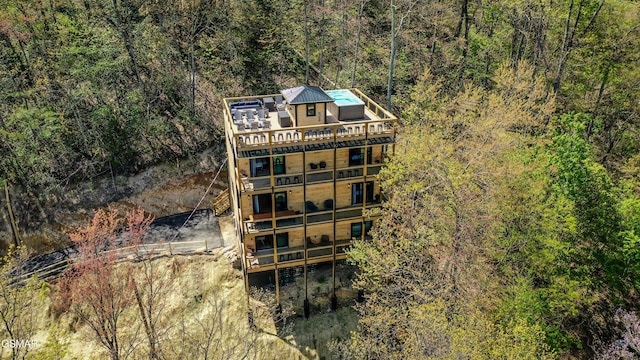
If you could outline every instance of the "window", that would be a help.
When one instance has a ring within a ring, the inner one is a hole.
[[[363,165],[364,163],[364,149],[362,148],[356,148],[352,149],[349,149],[349,166],[356,166]]]
[[[276,234],[276,240],[277,246],[278,248],[287,247],[289,246],[289,240],[288,233],[284,232],[286,233],[282,233]]]
[[[312,104],[307,104],[306,107],[306,114],[308,117],[312,116],[316,116],[316,104],[314,103]]]
[[[279,193],[275,193],[275,210],[276,212],[280,211],[284,211],[288,210],[287,201],[287,193],[285,192],[277,192]]]
[[[349,166],[359,166],[364,164],[364,148],[355,148],[353,149],[349,149]],[[372,147],[367,147],[367,164],[372,164]]]
[[[283,156],[276,156],[274,157],[273,158],[273,174],[276,175],[286,174],[285,157]]]
[[[361,238],[362,236],[362,223],[360,222],[356,223],[352,223],[351,226],[351,234],[352,238]]]
[[[260,194],[258,195],[253,195],[253,214],[262,214],[271,213],[272,211],[271,207],[272,203],[272,194]],[[274,194],[275,206],[275,212],[288,210],[287,199],[287,192],[279,192]]]
[[[372,221],[370,220],[364,222],[365,231],[365,235],[366,237],[369,233],[372,226]]]
[[[373,202],[374,196],[374,185],[373,181],[369,181],[371,182],[366,182],[366,202],[368,203]]]
[[[374,185],[373,181],[363,183],[352,183],[352,205],[357,205],[363,203],[363,199],[366,199],[366,203],[373,202],[374,196]],[[366,185],[366,197],[363,191],[365,189],[365,183]]]
[[[273,249],[273,235],[266,235],[264,236],[257,236],[255,239],[256,245],[256,249],[259,250],[269,249]]]
[[[351,237],[354,238],[361,238],[363,234],[362,232],[363,226],[364,224],[364,235],[367,236],[372,226],[372,221],[367,221],[363,222],[351,223]]]
[[[363,183],[353,183],[352,186],[352,205],[355,205],[362,204],[363,198]]]
[[[254,214],[260,214],[271,213],[272,209],[271,210],[272,200],[272,194],[260,194],[258,195],[253,195],[253,210]]]
[[[270,158],[266,157],[264,158],[256,158],[250,160],[251,172],[251,176],[253,177],[270,176]]]

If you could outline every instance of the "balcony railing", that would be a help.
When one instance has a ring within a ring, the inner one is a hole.
[[[326,171],[325,171],[309,173],[306,175],[306,182],[309,183],[315,183],[320,182],[329,181],[333,180],[333,170],[328,170]]]
[[[362,177],[364,172],[364,170],[362,166],[357,166],[359,167],[354,167],[338,169],[336,172],[336,176],[338,180],[340,179],[344,179],[358,177]]]
[[[261,214],[249,215],[249,219],[244,221],[245,223],[245,232],[248,232],[252,233],[269,230],[273,229],[273,215],[270,213]],[[298,226],[303,224],[303,216],[298,212],[292,211],[280,211],[275,213],[276,227],[279,228],[284,228]]]
[[[396,121],[389,119],[384,120],[363,120],[363,123],[355,124],[329,124],[314,126],[307,126],[302,130],[288,128],[283,130],[273,130],[261,129],[240,133],[234,133],[235,145],[240,149],[269,145],[270,146],[285,146],[308,143],[309,144],[317,143],[336,142],[361,139],[372,137],[389,136],[393,137],[395,133],[393,125]]]
[[[308,224],[331,221],[333,220],[333,212],[331,211],[326,211],[328,212],[318,213],[314,213],[311,215],[307,215],[307,224]]]
[[[307,248],[305,252],[304,246],[292,247],[280,247],[276,249],[263,249],[253,253],[246,253],[246,264],[249,269],[255,269],[266,266],[271,266],[275,264],[284,265],[301,261],[305,259],[305,253],[308,261],[313,260],[330,261],[333,257],[334,243],[326,239],[318,243],[314,243],[307,239]],[[346,255],[346,251],[352,244],[352,239],[340,239],[335,242],[335,246],[336,256],[342,255]],[[365,236],[365,239],[372,239],[368,236]]]

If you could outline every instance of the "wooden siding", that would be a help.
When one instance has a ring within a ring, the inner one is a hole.
[[[329,199],[333,199],[333,182],[329,183],[321,183],[317,184],[307,185],[306,196],[307,201],[312,201],[321,211],[324,210],[324,201]]]
[[[291,114],[296,114],[292,116],[294,116],[296,120],[296,126],[306,126],[321,125],[325,123],[326,117],[326,103],[316,103],[316,114],[313,116],[307,116],[306,112],[307,110],[307,104],[293,105],[294,110],[291,110],[291,105],[289,108]]]
[[[289,233],[289,247],[299,247],[304,246],[304,230],[301,228],[297,229],[292,229],[288,231]]]
[[[332,170],[334,165],[334,154],[333,150],[325,150],[321,151],[307,152],[306,155],[306,171],[321,171]],[[322,161],[326,162],[326,166],[324,169],[320,169],[319,167],[315,169],[311,169],[310,164],[318,164]]]
[[[307,226],[307,237],[311,238],[312,242],[320,242],[322,235],[329,236],[331,242],[334,238],[333,233],[333,223],[324,223],[326,224],[310,225]]]
[[[288,206],[289,210],[296,211],[302,213],[304,210],[304,192],[302,186],[299,186],[293,189],[289,188],[282,189],[283,191],[287,191],[287,198]],[[280,189],[276,190],[279,191]]]
[[[349,167],[349,148],[338,148],[340,149],[336,149],[336,169],[340,169]]]
[[[373,146],[372,147],[372,159],[371,163],[373,164],[382,163],[384,160],[382,156],[382,150],[383,146],[381,145],[375,145]]]
[[[304,168],[303,159],[303,153],[297,153],[295,154],[289,154],[285,156],[285,160],[286,172],[288,174],[298,174],[302,173]]]
[[[350,187],[351,182],[341,182],[336,185],[336,208],[342,208],[346,207],[351,206],[351,195],[352,191]]]

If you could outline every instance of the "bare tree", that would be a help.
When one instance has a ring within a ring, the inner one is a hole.
[[[356,42],[355,46],[354,53],[353,67],[351,75],[351,87],[355,87],[355,79],[358,62],[359,50],[362,31],[362,27],[364,8],[368,0],[361,0],[359,9],[358,14],[358,27],[356,37]]]
[[[569,7],[565,24],[564,34],[560,51],[558,63],[558,67],[553,84],[554,91],[557,93],[560,88],[562,78],[569,58],[581,37],[584,37],[589,30],[593,25],[605,2],[604,0],[599,1],[598,5],[593,11],[586,24],[582,26],[580,31],[581,23],[581,19],[585,16],[589,16],[584,12],[588,11],[585,3],[590,0],[580,0],[575,10],[575,0],[570,0]]]
[[[148,354],[150,359],[162,359],[162,339],[166,333],[166,317],[164,313],[168,291],[168,281],[163,271],[153,259],[155,254],[152,250],[148,251],[144,248],[143,240],[146,232],[153,219],[153,215],[147,215],[142,209],[138,208],[127,213],[127,228],[126,232],[132,244],[136,246],[138,260],[142,260],[136,268],[136,277],[132,279],[132,286],[142,325],[144,329],[148,345]]]
[[[400,0],[400,4],[397,4],[397,0],[391,0],[390,9],[391,7],[391,32],[390,55],[390,60],[388,72],[387,95],[387,110],[391,112],[392,106],[393,77],[394,73],[396,55],[398,47],[397,40],[405,21],[409,22],[409,17],[413,8],[418,2],[419,0],[404,1]],[[400,10],[400,15],[398,15],[398,10]]]
[[[206,310],[194,312],[188,307],[183,308],[180,323],[172,330],[177,343],[166,351],[169,358],[192,359],[259,359],[264,357],[264,352],[269,344],[264,337],[273,336],[277,338],[278,334],[273,327],[274,321],[280,324],[280,332],[287,332],[286,319],[291,313],[287,311],[280,311],[273,295],[265,291],[252,289],[252,294],[249,311],[251,315],[242,321],[228,317],[226,309],[236,300],[228,297],[229,293],[225,294],[217,290],[211,293],[198,295],[193,301],[202,304],[197,308]]]
[[[305,84],[309,84],[309,74],[310,70],[309,55],[309,37],[308,14],[308,0],[303,0],[303,5],[304,27],[305,49]]]
[[[61,280],[61,296],[67,299],[71,311],[79,317],[92,331],[96,339],[109,353],[110,358],[114,360],[125,358],[133,351],[134,334],[133,338],[127,338],[121,331],[121,320],[125,312],[133,305],[134,297],[134,283],[133,270],[129,263],[115,266],[118,259],[118,254],[115,250],[118,245],[118,233],[121,223],[117,210],[111,208],[107,210],[98,210],[89,225],[68,235],[77,246],[80,256],[75,260],[71,269]]]

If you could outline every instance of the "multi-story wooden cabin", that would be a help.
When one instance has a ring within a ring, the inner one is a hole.
[[[279,302],[279,271],[291,267],[303,267],[306,287],[307,265],[325,262],[333,263],[335,277],[335,262],[346,257],[345,250],[354,239],[365,239],[374,220],[363,215],[366,209],[381,206],[381,193],[377,175],[385,161],[386,155],[394,151],[397,118],[356,89],[325,91],[315,86],[301,86],[283,90],[279,94],[241,97],[224,99],[224,119],[229,169],[230,196],[236,230],[241,242],[243,271],[247,292],[254,273],[271,272]],[[309,300],[305,300],[305,312],[308,316]]]

